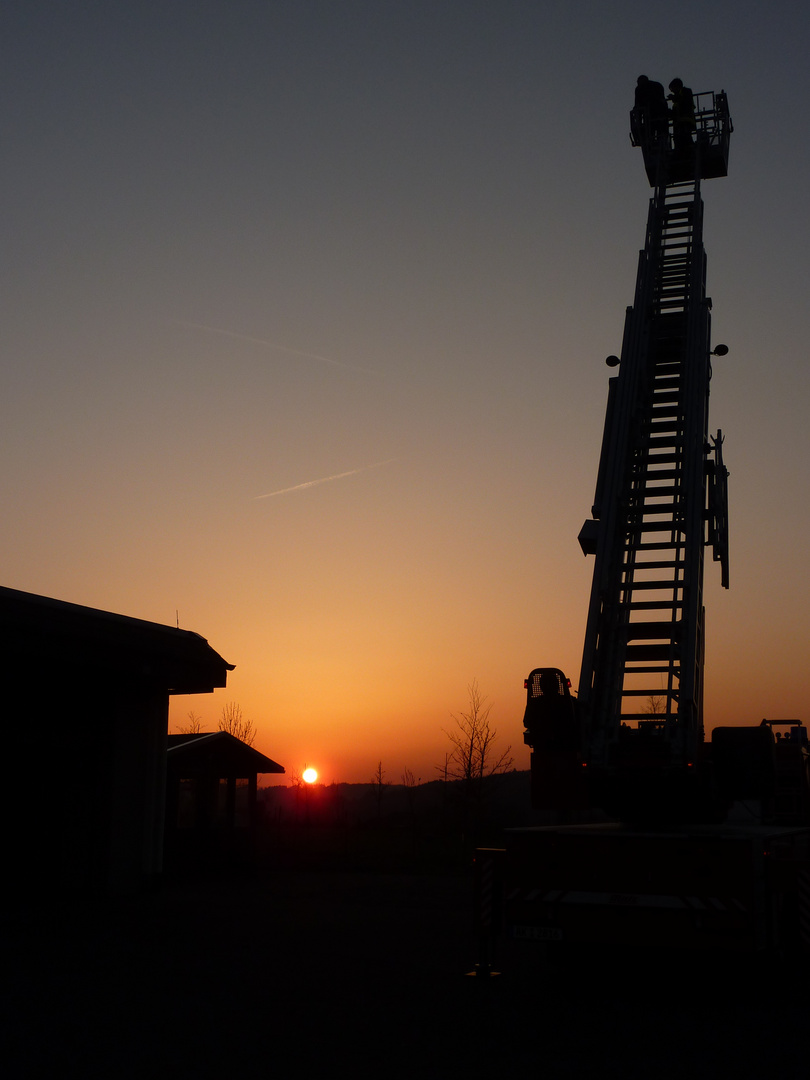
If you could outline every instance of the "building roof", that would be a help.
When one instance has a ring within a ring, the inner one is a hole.
[[[0,587],[0,644],[5,659],[19,666],[80,665],[100,674],[134,677],[164,687],[169,693],[182,694],[207,692],[226,685],[227,672],[234,669],[201,636],[193,632],[37,595]]]
[[[182,771],[190,768],[202,772],[237,776],[249,773],[285,773],[284,767],[225,731],[210,733],[195,733],[173,734],[168,736],[168,761],[173,772]]]

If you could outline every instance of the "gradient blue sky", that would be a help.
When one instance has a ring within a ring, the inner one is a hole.
[[[2,394],[3,585],[172,624],[199,631],[235,666],[227,691],[174,703],[173,726],[192,708],[213,729],[223,703],[236,700],[259,728],[257,746],[293,771],[314,763],[325,780],[369,780],[379,760],[392,780],[407,766],[425,780],[444,756],[449,714],[463,708],[472,678],[493,702],[492,719],[522,767],[522,680],[533,665],[558,664],[577,682],[592,566],[575,541],[592,501],[607,385],[606,354],[618,352],[650,195],[639,154],[629,146],[628,115],[637,74],[728,93],[735,125],[729,177],[703,187],[715,339],[732,350],[714,369],[711,427],[723,429],[730,476],[731,592],[708,566],[707,720],[709,724],[806,714],[810,441],[808,422],[809,11],[803,2],[343,2],[37,2],[2,5]]]

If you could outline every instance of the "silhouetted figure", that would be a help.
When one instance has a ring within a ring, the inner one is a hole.
[[[667,98],[672,102],[673,141],[676,157],[690,157],[694,149],[692,137],[696,127],[694,99],[691,89],[684,86],[682,80],[675,78],[669,84],[670,93]]]
[[[669,114],[663,85],[650,79],[645,75],[639,75],[635,91],[635,109],[640,126],[651,144],[659,144],[665,140],[668,134],[668,120]]]

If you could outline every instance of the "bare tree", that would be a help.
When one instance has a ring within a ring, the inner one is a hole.
[[[478,785],[484,778],[509,771],[513,763],[510,746],[499,752],[495,745],[498,732],[492,726],[489,719],[492,706],[481,693],[477,681],[473,680],[468,689],[469,701],[467,711],[451,717],[456,725],[454,729],[443,729],[453,746],[443,765],[437,767],[445,779],[463,780],[468,788]]]
[[[643,711],[650,716],[658,716],[666,713],[666,695],[662,694],[650,694],[646,700]]]
[[[403,786],[410,790],[416,787],[419,782],[410,768],[406,767],[401,775],[401,782]]]
[[[500,751],[496,746],[497,733],[489,718],[492,706],[481,693],[476,679],[468,687],[469,700],[467,710],[457,715],[451,714],[456,727],[444,730],[452,746],[444,761],[437,769],[445,780],[444,788],[460,805],[462,813],[462,845],[478,843],[484,820],[484,812],[489,786],[485,781],[489,778],[508,771],[513,763],[510,745]],[[448,779],[458,781],[458,788],[446,785]]]
[[[371,782],[374,786],[374,793],[377,804],[377,815],[380,816],[381,812],[381,806],[384,790],[391,783],[384,779],[385,773],[383,769],[381,761],[380,761]]]
[[[401,775],[401,782],[404,788],[409,811],[412,815],[414,810],[415,789],[418,783],[417,779],[410,768],[406,767]]]
[[[257,733],[256,729],[252,721],[244,719],[241,708],[238,704],[232,702],[223,706],[218,726],[219,730],[227,732],[248,745],[251,746],[255,740]]]
[[[185,724],[178,725],[177,729],[179,733],[188,734],[197,734],[202,732],[202,720],[200,716],[195,715],[193,711],[189,711],[187,715],[188,718]]]

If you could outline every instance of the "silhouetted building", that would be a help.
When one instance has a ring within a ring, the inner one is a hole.
[[[218,732],[168,735],[166,823],[166,864],[171,868],[225,866],[251,859],[257,818],[257,778],[259,773],[284,774],[285,768],[227,732]]]
[[[115,891],[136,886],[162,869],[169,695],[207,693],[225,685],[230,665],[200,636],[192,632],[0,587],[0,647],[5,664],[5,685],[2,695],[3,748],[6,762],[0,818],[7,896],[62,892]]]

